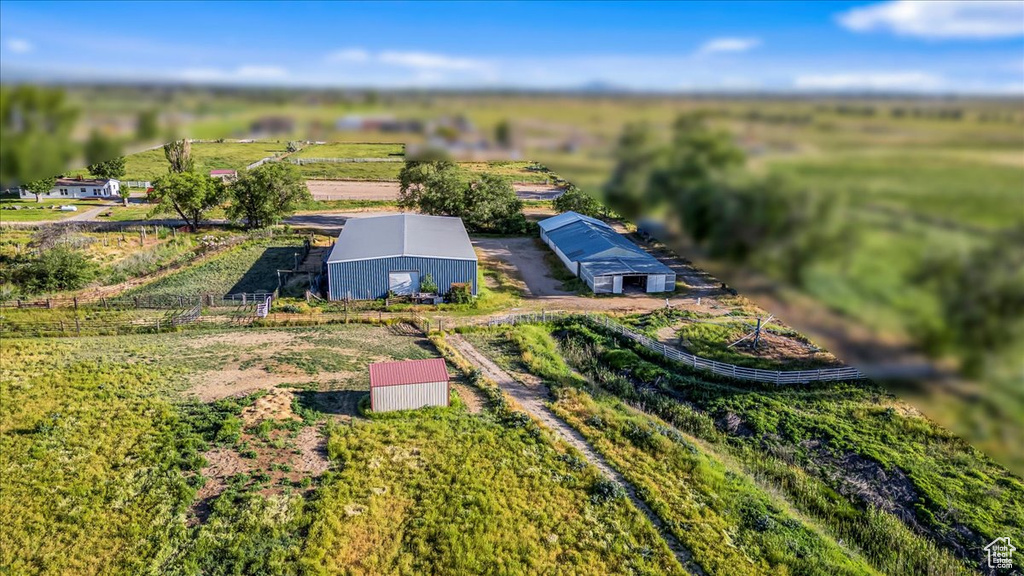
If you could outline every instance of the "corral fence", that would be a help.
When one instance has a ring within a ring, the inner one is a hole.
[[[149,181],[133,181],[130,180],[126,181],[121,182],[125,187],[132,188],[148,188],[152,187],[152,183]]]
[[[607,316],[601,315],[571,313],[560,311],[545,311],[538,313],[515,314],[492,319],[487,323],[492,326],[499,325],[546,322],[563,319],[579,319],[607,330],[637,343],[651,351],[671,360],[687,366],[737,380],[761,382],[779,385],[800,384],[818,381],[845,381],[862,379],[866,377],[854,367],[828,368],[811,370],[777,371],[743,367],[700,357],[652,339],[645,335],[630,330]]]
[[[106,310],[147,309],[182,309],[199,305],[209,307],[232,307],[252,305],[262,302],[268,297],[277,298],[278,292],[264,292],[221,294],[203,294],[187,296],[125,296],[107,297],[86,295],[67,298],[51,298],[35,300],[10,300],[0,302],[0,309],[51,309],[64,308]]]

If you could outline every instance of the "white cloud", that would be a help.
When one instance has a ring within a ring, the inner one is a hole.
[[[243,65],[233,70],[226,70],[214,68],[192,68],[181,70],[177,74],[182,80],[190,82],[209,82],[213,81],[224,82],[247,82],[265,80],[280,80],[288,76],[288,70],[277,66],[257,65]]]
[[[260,79],[281,78],[288,75],[287,70],[281,67],[276,66],[254,65],[243,65],[235,70],[235,75],[240,78],[251,79]]]
[[[377,58],[381,63],[423,70],[482,70],[489,68],[488,64],[482,61],[468,58],[456,57],[424,52],[385,51],[379,54]]]
[[[888,30],[900,35],[927,38],[955,38],[982,39],[1014,37],[1024,35],[1024,3],[1019,1],[981,0],[920,1],[896,0],[853,9],[839,15],[838,19],[841,25],[856,32],[868,32],[878,30]]]
[[[810,74],[797,76],[793,83],[796,88],[806,90],[845,91],[854,90],[889,91],[927,91],[939,89],[944,86],[945,82],[940,76],[920,71],[907,71],[905,72],[858,72],[823,74]]]
[[[12,53],[21,54],[32,52],[35,48],[33,44],[25,39],[17,38],[10,38],[5,44],[7,49]]]
[[[365,62],[369,60],[371,56],[369,52],[360,48],[349,48],[336,51],[331,53],[326,57],[329,62]]]
[[[706,42],[698,48],[696,55],[709,55],[717,53],[736,53],[748,51],[760,45],[761,41],[756,38],[723,37],[713,39]]]

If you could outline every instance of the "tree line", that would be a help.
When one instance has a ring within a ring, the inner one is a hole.
[[[267,163],[253,169],[240,171],[237,177],[229,183],[195,171],[190,142],[186,138],[165,144],[163,150],[169,165],[169,173],[156,179],[148,198],[157,204],[154,213],[173,213],[183,219],[192,232],[197,230],[210,211],[227,203],[226,210],[228,218],[249,228],[262,228],[276,224],[302,204],[313,199],[298,169],[288,163]]]

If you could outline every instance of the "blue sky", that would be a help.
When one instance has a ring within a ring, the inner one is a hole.
[[[1024,2],[884,2],[586,3],[582,2],[434,3],[297,3],[243,2],[161,3],[13,2],[0,2],[0,78],[13,79],[27,76],[60,80],[155,80],[177,82],[309,86],[573,88],[597,82],[640,90],[856,90],[994,93],[1024,95]]]

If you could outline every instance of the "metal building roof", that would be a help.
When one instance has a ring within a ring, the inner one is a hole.
[[[675,274],[670,268],[618,233],[604,222],[573,212],[567,212],[542,221],[539,224],[547,236],[570,261],[578,262],[593,276],[621,274]]]
[[[352,218],[347,220],[328,259],[328,263],[403,256],[456,259],[477,261],[477,258],[465,228],[460,218],[414,214],[393,215],[364,218]]]
[[[441,357],[432,359],[386,362],[381,362],[370,364],[369,369],[371,389],[386,386],[441,382],[448,382],[448,374],[445,362]]]
[[[597,219],[571,211],[570,211],[542,220],[538,224],[543,231],[548,232],[557,228],[580,221],[590,222],[590,223],[607,228],[611,228],[607,224]]]

